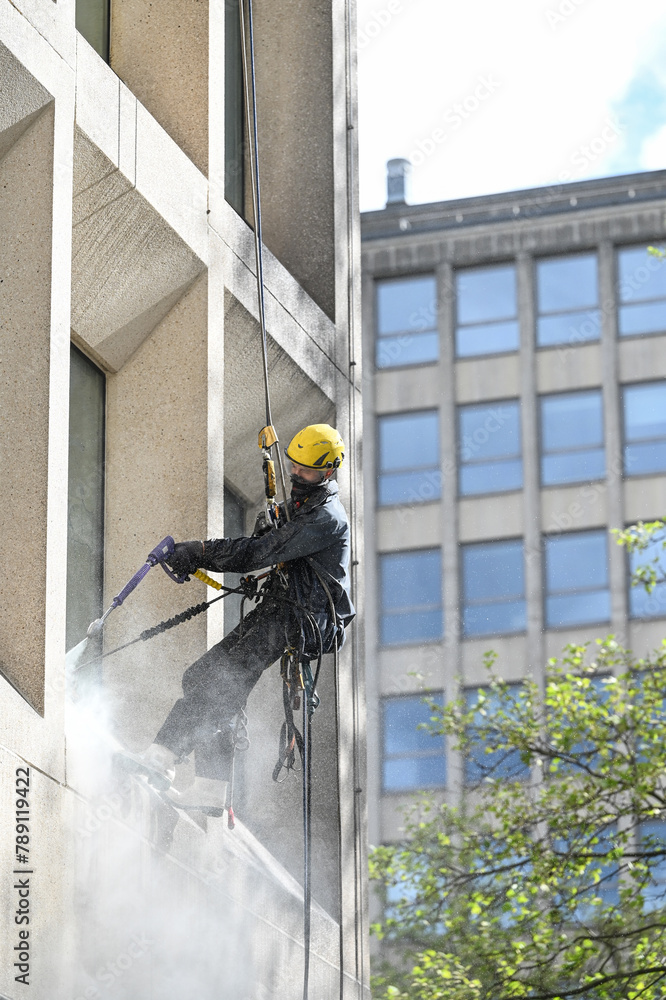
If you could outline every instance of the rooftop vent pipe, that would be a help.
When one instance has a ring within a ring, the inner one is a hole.
[[[387,205],[400,204],[406,204],[410,193],[412,164],[409,159],[401,158],[390,159],[387,163]]]

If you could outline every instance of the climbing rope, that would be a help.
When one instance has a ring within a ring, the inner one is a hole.
[[[242,58],[248,133],[251,134],[250,155],[254,224],[254,235],[259,317],[260,324],[266,412],[266,430],[272,429],[272,421],[269,386],[263,269],[263,251],[258,147],[254,37],[252,0],[247,0],[247,28],[245,14],[245,0],[239,0]],[[303,1000],[308,1000],[311,935],[311,870],[310,853],[311,831],[311,724],[312,710],[308,710],[309,698],[303,697],[303,804],[304,826],[304,965]],[[283,464],[276,434],[275,440],[284,506],[285,517],[290,521]],[[268,496],[269,465],[264,454],[264,467]],[[319,637],[319,662],[321,662],[321,637]],[[268,439],[264,438],[264,444],[268,444]]]
[[[264,385],[266,429],[273,428],[268,371],[268,362],[263,263],[263,247],[258,142],[254,37],[252,0],[247,0],[247,25],[245,13],[245,0],[239,0],[241,45],[247,129],[250,137],[249,150],[254,227],[255,262],[256,266],[258,309],[260,327]],[[285,513],[288,521],[286,485],[283,464],[277,434],[275,441]]]

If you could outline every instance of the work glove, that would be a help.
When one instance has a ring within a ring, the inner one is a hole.
[[[185,541],[187,542],[175,543],[174,552],[165,560],[177,576],[186,576],[192,573],[202,565],[203,559],[203,543],[200,541]]]

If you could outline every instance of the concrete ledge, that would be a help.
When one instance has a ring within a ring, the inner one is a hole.
[[[78,127],[75,132],[72,267],[72,329],[106,370],[118,371],[181,297],[204,268],[204,264],[189,245],[100,149]]]
[[[309,374],[313,375],[313,360],[321,353],[327,361],[335,361],[336,326],[265,245],[263,257],[266,298],[267,328],[279,343],[285,333],[284,343],[280,343]],[[225,200],[221,199],[210,215],[211,237],[219,238],[223,246],[226,288],[257,318],[254,237],[251,229]],[[325,390],[331,397],[334,391],[331,387]]]
[[[208,262],[207,180],[187,156],[122,83],[118,77],[83,38],[77,33],[76,119],[81,130],[177,234],[204,264]]]

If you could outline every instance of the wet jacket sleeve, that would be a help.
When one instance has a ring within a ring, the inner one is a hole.
[[[281,527],[260,537],[225,538],[205,541],[202,568],[215,572],[230,572],[245,573],[314,554],[329,546],[338,535],[339,529],[334,520],[315,518],[304,519],[287,522]]]

